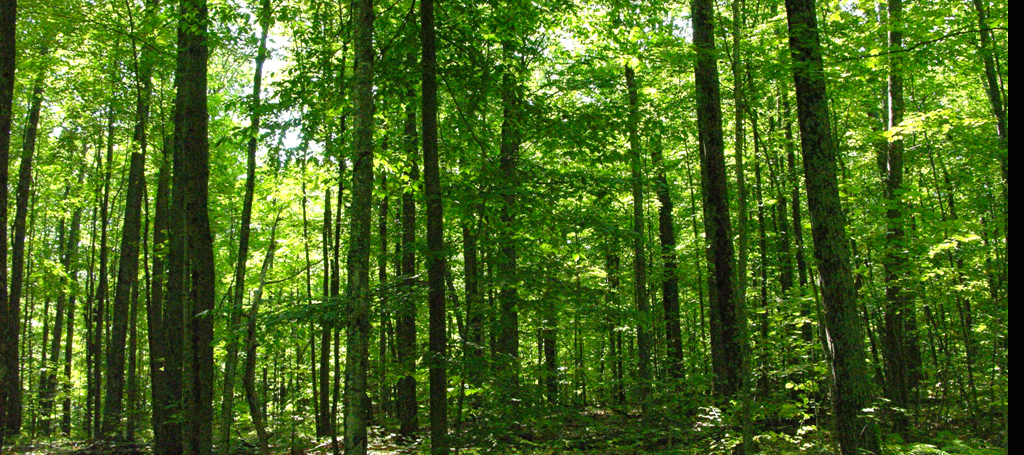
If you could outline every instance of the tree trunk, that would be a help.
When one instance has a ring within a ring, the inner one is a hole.
[[[320,355],[318,384],[320,405],[316,435],[318,438],[328,436],[331,432],[331,413],[328,404],[330,400],[330,359],[331,331],[332,323],[326,315],[322,315],[320,323]],[[332,232],[331,191],[329,187],[325,191],[324,206],[324,216],[322,236],[323,263],[324,267],[323,288],[323,300],[325,304],[330,304],[330,260]]]
[[[207,41],[208,13],[206,0],[181,0],[181,31],[177,74],[181,77],[178,87],[178,108],[182,134],[178,151],[181,156],[183,174],[178,182],[183,188],[182,205],[175,208],[186,214],[185,226],[191,283],[189,321],[189,347],[191,370],[187,376],[190,382],[189,393],[185,401],[189,417],[186,421],[186,454],[207,455],[212,452],[212,440],[213,318],[216,285],[213,243],[208,214],[209,154],[207,91],[207,63],[209,54]]]
[[[106,372],[107,376],[104,407],[102,433],[105,438],[120,438],[125,371],[125,355],[131,290],[138,280],[139,237],[141,228],[141,208],[145,182],[144,175],[144,159],[141,153],[132,153],[120,252],[117,283],[113,305],[113,322],[111,330],[111,342],[107,349]]]
[[[9,307],[8,293],[7,254],[8,248],[7,223],[0,223],[0,380],[5,384],[17,386],[0,388],[0,447],[4,442],[4,437],[7,433],[16,434],[20,431],[21,418],[19,413],[13,411],[20,408],[21,395],[19,358],[17,349],[19,332],[18,309]],[[8,220],[9,179],[8,174],[15,72],[16,42],[17,0],[0,0],[0,220]]]
[[[503,44],[502,54],[507,61],[502,76],[502,97],[503,115],[499,167],[502,204],[499,213],[500,228],[497,241],[500,257],[497,261],[499,294],[499,309],[497,317],[497,343],[496,376],[506,389],[506,395],[516,400],[519,396],[519,321],[518,306],[519,302],[518,287],[519,283],[517,245],[514,232],[518,205],[518,184],[517,167],[521,143],[519,90],[516,76],[513,72],[514,49],[509,41]]]
[[[639,313],[637,325],[638,366],[640,403],[644,406],[650,392],[651,370],[651,335],[648,323],[650,312],[647,291],[647,273],[645,236],[644,197],[642,162],[640,146],[639,129],[640,116],[639,111],[638,91],[633,68],[627,64],[624,71],[629,104],[628,137],[630,148],[630,158],[632,205],[632,242],[634,286],[634,302]]]
[[[245,291],[245,278],[250,236],[256,173],[256,154],[260,132],[261,110],[261,94],[263,66],[267,56],[267,42],[269,29],[272,24],[270,0],[264,0],[259,20],[262,30],[260,37],[253,80],[253,91],[250,115],[250,135],[247,145],[247,159],[245,188],[239,235],[238,253],[235,270],[233,303],[230,317],[228,341],[226,351],[221,418],[221,449],[225,454],[230,453],[231,427],[234,415],[234,390],[238,352],[237,336],[234,332],[241,322],[241,312]]]
[[[726,399],[734,396],[741,388],[745,349],[745,319],[741,296],[737,295],[734,272],[735,258],[732,240],[722,125],[721,100],[714,40],[714,8],[711,0],[692,0],[694,43],[697,49],[696,76],[698,123],[700,139],[703,149],[701,162],[706,216],[705,230],[709,245],[708,252],[712,274],[709,280],[711,299],[711,348],[715,395]]]
[[[431,453],[435,455],[448,454],[447,357],[447,343],[445,277],[448,266],[444,250],[443,206],[438,147],[438,123],[436,43],[433,0],[420,0],[420,38],[422,47],[421,62],[422,90],[421,127],[424,163],[424,184],[427,214],[427,252],[429,331],[429,354],[427,359],[429,371],[431,443]]]
[[[368,350],[370,324],[369,313],[372,294],[369,283],[371,222],[372,217],[374,108],[373,87],[373,57],[374,13],[372,0],[355,0],[353,4],[354,40],[355,56],[353,92],[355,117],[354,146],[355,153],[353,170],[350,236],[348,263],[348,282],[346,300],[352,307],[348,313],[347,328],[347,349],[345,373],[345,454],[350,455],[365,455],[367,451],[367,427],[368,423],[367,394]]]
[[[680,324],[680,310],[677,255],[675,251],[676,241],[671,193],[663,161],[662,138],[662,127],[658,123],[658,128],[653,134],[652,163],[656,173],[655,189],[659,202],[659,238],[661,246],[661,256],[663,264],[662,299],[665,320],[666,340],[670,374],[678,378],[683,376],[683,359],[682,334]]]
[[[44,78],[41,73],[35,81],[28,120],[24,134],[18,186],[16,194],[16,210],[13,231],[9,301],[7,302],[10,319],[7,323],[12,325],[8,328],[15,335],[10,340],[13,344],[15,354],[18,343],[18,316],[24,279],[25,247],[26,224],[32,177],[32,168],[44,89]],[[52,407],[56,376],[55,372],[61,334],[54,332],[54,347],[51,351],[50,359],[53,364],[47,374],[47,383],[41,393],[46,394],[43,399],[45,419],[45,433],[49,436],[49,414]],[[17,434],[20,429],[20,414],[21,388],[20,379],[8,383],[17,385],[11,389],[12,404],[11,409],[12,413],[7,423],[6,431],[11,434]],[[57,313],[63,317],[64,302],[62,297]],[[57,324],[54,329],[59,332],[62,328]],[[16,360],[14,367],[20,367],[20,362]],[[44,57],[48,52],[44,49],[42,53]],[[4,431],[0,426],[0,432]]]
[[[910,350],[917,349],[915,336],[905,331],[906,319],[916,318],[911,297],[904,285],[908,277],[907,248],[904,230],[903,175],[903,161],[904,143],[901,133],[897,133],[880,152],[885,154],[880,160],[886,207],[886,223],[885,248],[883,262],[886,286],[885,326],[883,347],[885,363],[885,395],[897,410],[893,411],[893,431],[906,435],[908,420],[904,410],[908,408],[911,388],[910,360],[914,357]],[[901,52],[903,48],[903,9],[902,0],[888,0],[889,24],[889,60],[888,105],[889,109],[887,130],[891,131],[902,123],[905,110]]]
[[[246,351],[243,376],[244,390],[252,421],[257,433],[259,448],[262,453],[268,453],[268,435],[265,424],[267,417],[264,413],[260,397],[256,392],[255,379],[257,347],[256,334],[256,325],[258,312],[262,301],[262,297],[269,272],[272,267],[276,246],[276,231],[279,218],[275,218],[271,233],[270,241],[260,274],[259,286],[252,298],[251,308],[248,312],[245,343]]]
[[[74,322],[77,293],[73,291],[68,298],[67,331],[65,343],[64,384],[64,391],[65,397],[62,404],[62,416],[61,431],[63,435],[69,436],[71,431],[71,418],[72,362],[74,334]],[[77,289],[77,277],[78,269],[77,256],[78,244],[80,239],[82,207],[75,208],[71,223],[65,254],[63,261],[65,275],[69,280],[70,289]],[[79,186],[83,181],[83,173],[79,177]]]
[[[403,281],[402,286],[404,296],[396,312],[397,320],[397,358],[399,366],[399,376],[397,386],[397,414],[400,426],[400,434],[405,438],[410,438],[418,429],[415,373],[416,367],[416,279],[416,209],[414,193],[419,179],[415,117],[415,108],[410,95],[406,107],[405,132],[407,160],[408,169],[406,175],[409,182],[402,195],[402,210],[401,273]]]
[[[164,151],[160,160],[154,216],[152,286],[151,298],[147,307],[147,315],[152,403],[152,426],[154,434],[154,453],[158,455],[169,455],[180,451],[180,425],[171,418],[174,407],[180,394],[180,363],[177,370],[172,369],[177,345],[171,345],[170,330],[180,329],[182,318],[180,310],[175,314],[169,286],[167,290],[168,296],[165,302],[164,285],[168,282],[169,274],[165,267],[170,260],[167,242],[171,219],[169,207],[171,194],[171,161],[174,148],[165,137]]]
[[[833,408],[837,434],[842,455],[865,453],[881,454],[873,423],[863,410],[871,404],[871,389],[865,359],[863,332],[858,316],[850,260],[849,243],[845,229],[845,216],[840,203],[837,175],[835,143],[829,121],[828,102],[814,0],[786,0],[789,31],[806,181],[816,258],[820,273],[831,367]]]

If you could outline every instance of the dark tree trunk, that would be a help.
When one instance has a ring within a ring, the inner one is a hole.
[[[881,453],[873,422],[863,412],[872,402],[870,381],[865,360],[864,333],[859,320],[850,261],[849,241],[845,229],[845,216],[840,203],[837,175],[835,142],[830,124],[822,57],[814,0],[786,0],[789,31],[806,181],[816,258],[820,275],[831,361],[832,395],[836,432],[842,454]]]
[[[373,57],[374,13],[372,0],[353,0],[353,10],[355,59],[353,89],[355,119],[354,146],[355,153],[353,170],[350,236],[347,271],[348,279],[346,300],[352,307],[348,313],[347,328],[347,349],[345,373],[345,454],[350,455],[365,455],[367,451],[368,400],[367,393],[368,355],[370,323],[369,314],[372,293],[369,280],[370,266],[373,171],[374,100],[373,95]]]
[[[674,377],[683,377],[683,358],[682,335],[680,323],[680,307],[677,257],[675,252],[676,240],[671,193],[663,160],[662,139],[662,131],[660,123],[657,130],[653,133],[652,164],[656,171],[655,189],[659,202],[659,235],[662,263],[662,303],[665,319],[666,341],[670,374]]]
[[[69,436],[71,431],[71,415],[72,361],[74,334],[74,322],[77,293],[72,291],[68,297],[67,318],[67,331],[65,339],[64,388],[65,397],[62,404],[62,416],[61,431],[63,435]],[[77,253],[80,236],[82,208],[76,206],[71,222],[63,263],[65,275],[69,280],[70,289],[77,289],[76,278],[78,272]],[[78,180],[81,186],[83,179],[81,173]]]
[[[420,0],[420,38],[422,47],[421,62],[422,90],[421,97],[421,127],[424,164],[424,184],[427,214],[427,258],[429,325],[429,353],[428,357],[430,400],[431,454],[438,455],[448,453],[447,358],[447,342],[445,277],[448,266],[444,250],[443,206],[438,147],[438,123],[436,43],[433,0]]]
[[[320,323],[320,332],[319,375],[318,380],[320,405],[316,437],[327,437],[331,432],[331,413],[328,404],[330,400],[330,360],[331,330],[332,324],[326,315],[322,315]],[[323,264],[324,268],[323,285],[323,303],[330,305],[330,281],[331,263],[330,259],[332,232],[331,191],[329,187],[325,191],[324,206],[324,216],[322,236]]]
[[[732,241],[722,123],[721,100],[714,40],[714,6],[710,0],[692,0],[694,41],[697,51],[696,74],[698,125],[703,152],[701,161],[705,206],[705,228],[709,246],[708,252],[712,274],[709,280],[709,289],[711,296],[711,348],[715,395],[721,398],[732,398],[741,388],[745,349],[745,319],[741,296],[737,295],[734,270],[735,256]]]
[[[396,313],[397,319],[397,358],[399,366],[399,376],[397,386],[397,414],[400,426],[400,434],[408,439],[418,430],[415,374],[416,366],[416,285],[415,281],[416,269],[416,209],[414,193],[418,185],[419,177],[415,109],[410,95],[406,107],[405,131],[408,187],[404,189],[402,196],[402,216],[401,267],[403,298]]]
[[[207,455],[212,452],[212,432],[213,410],[212,402],[213,358],[213,312],[215,300],[215,286],[213,241],[208,215],[209,153],[207,91],[207,63],[209,54],[207,41],[208,13],[206,0],[181,0],[181,30],[179,58],[178,108],[182,134],[178,151],[181,156],[183,174],[178,182],[182,187],[182,205],[175,208],[186,214],[185,226],[191,283],[189,321],[189,338],[190,370],[186,376],[191,383],[185,405],[189,417],[186,421],[186,454]]]
[[[120,438],[123,403],[125,371],[125,355],[131,294],[132,287],[138,282],[139,237],[141,228],[141,209],[145,184],[144,173],[144,159],[141,153],[136,152],[131,155],[128,186],[119,260],[117,284],[113,305],[113,322],[111,330],[111,341],[107,351],[106,368],[106,383],[103,420],[101,434],[106,438]]]
[[[508,398],[518,398],[519,372],[519,341],[518,286],[519,282],[517,244],[514,231],[518,206],[518,181],[517,168],[521,143],[520,119],[520,100],[517,78],[512,69],[513,65],[507,64],[502,73],[502,92],[503,120],[501,130],[501,143],[499,163],[500,181],[499,185],[502,203],[499,213],[498,252],[497,266],[499,275],[498,286],[497,345],[495,362],[497,377],[506,389]],[[505,42],[502,52],[509,64],[515,58],[512,43]]]
[[[23,140],[23,147],[19,172],[19,181],[16,194],[16,210],[13,231],[11,275],[8,309],[11,319],[7,323],[12,325],[14,337],[10,340],[13,344],[16,353],[18,342],[18,316],[24,279],[26,224],[32,177],[32,168],[44,89],[43,85],[44,79],[42,75],[36,78],[30,109]],[[56,363],[59,351],[60,333],[54,332],[54,347],[50,359],[52,366],[48,372],[45,387],[41,392],[46,395],[43,400],[45,433],[49,436],[49,412],[52,408],[56,377]],[[10,434],[17,434],[20,429],[21,382],[17,380],[8,384],[17,384],[11,390],[12,404],[11,409],[12,413],[6,429]],[[58,307],[58,315],[63,316],[65,303],[63,297]],[[55,324],[55,331],[61,331],[60,324]],[[44,49],[43,56],[49,53]],[[19,362],[15,367],[21,367]]]
[[[908,408],[912,388],[911,369],[912,350],[917,349],[915,335],[906,331],[906,319],[916,318],[912,298],[905,286],[908,277],[907,248],[904,228],[903,175],[903,163],[904,141],[899,133],[879,152],[885,155],[879,159],[882,175],[886,205],[886,222],[885,249],[883,261],[886,286],[885,327],[882,346],[885,360],[885,395],[898,410],[893,411],[893,431],[905,435],[908,428],[908,420],[904,410]],[[899,127],[903,120],[905,109],[901,53],[903,46],[903,11],[902,0],[888,0],[889,22],[889,70],[888,93],[888,131]]]
[[[642,404],[646,401],[650,391],[651,371],[651,333],[647,323],[650,311],[647,290],[646,238],[645,231],[643,174],[639,130],[640,116],[639,112],[638,89],[633,68],[627,64],[624,71],[628,98],[628,137],[630,148],[630,158],[632,205],[632,241],[634,288],[634,302],[641,318],[637,321],[638,369],[640,385],[640,399]]]
[[[182,313],[173,313],[170,299],[165,300],[164,286],[168,279],[166,267],[168,260],[168,248],[167,243],[171,217],[169,209],[170,196],[172,145],[165,137],[164,151],[160,159],[155,207],[153,235],[153,257],[151,295],[147,307],[147,315],[152,403],[152,426],[154,434],[154,453],[160,455],[172,454],[175,447],[180,452],[180,424],[175,423],[171,413],[176,401],[174,397],[180,396],[180,385],[176,389],[172,389],[172,384],[180,384],[180,366],[176,371],[178,376],[172,379],[171,372],[174,345],[170,345],[169,332],[172,327],[180,327]]]
[[[20,407],[21,395],[19,358],[17,349],[19,333],[18,309],[10,307],[8,297],[7,251],[8,247],[7,222],[0,223],[0,383],[17,386],[0,388],[0,447],[6,434],[17,434],[20,430],[20,412],[12,412]],[[0,220],[8,220],[9,180],[8,176],[15,70],[16,42],[17,0],[0,0]]]
[[[110,188],[112,177],[112,167],[114,144],[115,111],[111,106],[107,126],[106,167],[102,166],[103,161],[98,158],[98,169],[102,169],[103,179],[102,199],[100,205],[100,239],[99,268],[91,317],[92,331],[92,339],[87,350],[92,359],[92,370],[89,374],[89,380],[87,398],[91,405],[91,415],[88,416],[94,437],[102,435],[101,424],[101,396],[103,368],[102,354],[104,342],[106,307],[109,283],[108,270],[109,250],[107,246],[108,240]]]

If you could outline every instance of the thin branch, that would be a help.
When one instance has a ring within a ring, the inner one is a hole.
[[[874,54],[867,54],[842,58],[835,60],[836,63],[879,57],[894,54],[911,52],[928,45],[934,44],[949,38],[966,34],[978,33],[986,29],[973,29],[957,31],[932,39],[919,42],[903,49],[887,51]],[[1008,31],[1007,27],[993,27],[986,30],[997,30]]]

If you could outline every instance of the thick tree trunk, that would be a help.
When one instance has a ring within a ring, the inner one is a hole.
[[[139,237],[141,228],[141,209],[145,183],[144,174],[144,159],[141,153],[136,152],[131,155],[128,186],[119,260],[117,284],[113,305],[113,322],[111,330],[111,342],[107,349],[106,370],[106,383],[103,420],[101,434],[106,438],[120,438],[122,413],[123,408],[125,355],[131,290],[138,280]]]
[[[497,239],[499,254],[497,265],[499,275],[498,286],[497,344],[495,364],[497,378],[506,389],[506,395],[514,399],[518,399],[519,371],[520,367],[519,340],[518,285],[519,281],[517,245],[514,229],[518,210],[518,177],[517,168],[521,143],[520,122],[521,118],[519,90],[516,76],[513,72],[514,49],[511,43],[505,42],[502,51],[506,63],[502,76],[502,95],[503,116],[499,165],[500,181],[499,185],[502,202],[499,212],[500,228]]]
[[[742,298],[737,295],[734,270],[735,258],[732,240],[722,125],[721,100],[714,40],[714,8],[711,0],[692,0],[694,43],[697,49],[696,76],[698,124],[703,153],[701,162],[705,205],[705,228],[709,246],[708,253],[712,274],[709,280],[709,289],[711,297],[711,348],[715,395],[721,398],[732,398],[741,388],[745,349],[745,320]]]
[[[435,455],[448,454],[447,357],[447,343],[445,278],[448,266],[444,250],[443,206],[438,147],[438,123],[436,42],[434,16],[434,0],[420,0],[420,38],[422,47],[421,62],[422,89],[421,98],[421,127],[424,164],[424,184],[427,214],[427,254],[429,329],[429,350],[428,358],[430,399],[431,453]]]
[[[345,455],[366,455],[368,442],[367,437],[368,414],[367,403],[368,348],[370,327],[369,313],[372,294],[369,283],[371,222],[372,214],[374,109],[373,86],[373,57],[374,13],[372,0],[355,0],[353,4],[354,40],[355,56],[353,93],[355,118],[354,145],[355,156],[353,169],[350,235],[348,262],[348,282],[346,299],[352,306],[348,313],[347,328],[347,349],[345,373]]]
[[[793,71],[797,94],[799,120],[809,207],[824,304],[826,328],[830,349],[832,397],[836,432],[842,454],[881,453],[873,422],[863,411],[871,404],[872,394],[865,359],[863,332],[858,315],[850,261],[849,241],[845,229],[845,216],[840,203],[837,175],[835,143],[829,121],[828,102],[814,0],[786,0]]]
[[[179,150],[182,160],[182,174],[179,182],[182,187],[182,205],[175,208],[186,214],[185,230],[191,282],[189,321],[189,338],[190,370],[186,376],[191,383],[185,405],[189,417],[186,421],[186,454],[209,455],[212,450],[212,443],[213,315],[216,282],[214,272],[213,240],[208,215],[209,153],[207,91],[207,64],[209,52],[207,43],[208,13],[206,0],[181,0],[181,30],[179,56],[178,110],[182,133]]]

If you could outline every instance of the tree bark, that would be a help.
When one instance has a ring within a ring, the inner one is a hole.
[[[207,43],[208,11],[206,0],[181,0],[181,31],[179,53],[178,107],[182,133],[179,152],[182,159],[182,175],[179,181],[183,191],[182,205],[176,208],[186,214],[185,226],[191,283],[189,321],[189,352],[191,356],[190,368],[187,377],[190,382],[189,393],[185,401],[189,417],[186,421],[186,454],[207,455],[212,452],[212,435],[213,323],[216,284],[214,264],[213,241],[208,215],[209,155],[207,88],[207,65],[209,52]]]
[[[16,204],[12,244],[10,285],[7,305],[12,319],[7,323],[12,324],[14,336],[12,340],[15,351],[18,344],[17,316],[20,310],[20,303],[24,279],[26,223],[32,179],[32,169],[44,90],[44,78],[41,72],[35,81],[28,119],[23,140],[23,147],[19,172],[19,181],[16,194]],[[55,324],[54,347],[51,352],[50,360],[53,365],[47,374],[47,381],[43,393],[45,434],[49,435],[49,413],[52,408],[56,377],[55,371],[60,341],[60,324]],[[9,383],[18,385],[11,390],[11,397],[15,400],[11,407],[12,414],[6,429],[9,434],[17,434],[20,429],[20,405],[16,404],[21,400],[21,389],[20,380]],[[58,310],[58,315],[63,316],[65,303],[62,297]],[[43,56],[49,53],[44,49]],[[20,360],[15,366],[20,367]]]
[[[732,241],[722,124],[721,100],[714,40],[714,8],[711,0],[692,0],[694,43],[697,49],[696,75],[698,126],[703,151],[701,163],[705,206],[705,231],[709,243],[708,252],[712,274],[709,280],[711,323],[711,348],[715,395],[721,398],[730,398],[740,391],[745,351],[745,319],[741,296],[737,295],[734,270],[735,256]]]
[[[401,263],[402,286],[404,296],[396,312],[397,320],[397,358],[399,366],[399,376],[397,386],[397,413],[400,426],[400,434],[405,438],[410,438],[418,429],[415,373],[416,367],[416,278],[416,215],[415,194],[419,179],[417,151],[416,111],[410,95],[406,107],[405,130],[408,186],[404,190],[402,196],[402,220]]]
[[[18,344],[19,330],[19,310],[9,306],[7,263],[8,259],[7,223],[0,223],[0,342],[0,380],[5,384],[17,386],[0,388],[0,447],[4,442],[4,437],[7,433],[16,434],[20,431],[20,413],[10,412],[20,407],[21,396],[20,392]],[[0,220],[8,220],[8,174],[15,72],[16,42],[17,0],[0,0]]]
[[[828,102],[814,0],[786,0],[790,50],[792,55],[809,208],[811,217],[816,259],[820,273],[830,360],[833,409],[837,435],[842,455],[866,453],[881,454],[880,447],[873,423],[864,411],[871,403],[872,395],[865,358],[863,332],[858,315],[850,261],[849,241],[845,229],[845,216],[840,203],[837,175],[835,143],[829,119]]]
[[[372,295],[369,282],[370,266],[373,171],[373,136],[374,132],[373,61],[374,9],[372,0],[353,0],[353,10],[355,59],[353,89],[355,119],[354,146],[355,153],[353,170],[350,235],[348,262],[348,281],[346,299],[352,306],[348,313],[347,328],[347,351],[345,373],[345,455],[366,455],[368,442],[367,437],[368,413],[367,402],[368,347],[370,326],[369,312]]]
[[[647,290],[647,268],[646,259],[643,174],[639,130],[640,115],[639,110],[638,89],[633,68],[627,64],[624,69],[628,100],[628,138],[630,149],[631,186],[632,200],[632,242],[634,286],[634,302],[639,313],[637,325],[638,368],[640,401],[642,405],[647,401],[650,390],[652,376],[650,371],[651,355],[651,335],[649,326],[650,312]]]
[[[655,190],[659,203],[659,238],[661,246],[662,270],[662,303],[665,319],[666,341],[670,374],[678,378],[683,376],[683,358],[682,335],[680,324],[680,312],[678,266],[676,251],[676,241],[671,192],[663,159],[662,140],[662,127],[659,122],[657,130],[653,132],[652,163],[656,171]]]
[[[436,455],[448,454],[447,357],[447,343],[445,277],[448,266],[444,250],[444,236],[443,207],[438,146],[438,123],[436,43],[433,0],[420,0],[420,38],[422,47],[421,62],[422,89],[421,98],[421,127],[424,164],[424,184],[427,214],[427,258],[429,325],[429,353],[428,357],[430,400],[431,454]]]
[[[499,185],[502,203],[499,213],[500,228],[497,241],[499,252],[497,263],[499,279],[497,327],[496,376],[506,389],[506,395],[514,399],[518,398],[520,361],[519,346],[519,299],[518,288],[519,282],[517,244],[514,231],[518,206],[518,177],[517,168],[521,143],[521,118],[519,89],[516,76],[513,72],[514,47],[510,41],[502,44],[502,52],[506,63],[502,76],[501,90],[503,114],[499,163],[500,181]]]
[[[111,342],[107,349],[106,370],[106,383],[102,432],[103,438],[120,438],[123,403],[125,371],[125,356],[131,290],[138,280],[139,237],[141,228],[141,208],[145,182],[144,175],[144,159],[141,153],[136,152],[131,155],[128,185],[120,251],[117,282],[113,305],[113,322],[111,330]]]

